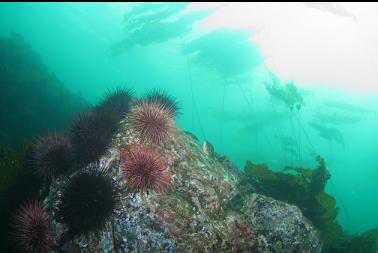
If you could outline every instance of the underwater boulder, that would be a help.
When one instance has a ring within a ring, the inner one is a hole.
[[[248,215],[250,222],[256,230],[264,236],[269,246],[274,251],[267,251],[270,252],[320,252],[319,243],[319,232],[315,229],[312,226],[303,215],[299,208],[293,205],[267,197],[263,195],[253,194],[247,198],[241,211],[246,213]]]
[[[240,197],[238,186],[240,179],[240,172],[226,157],[216,154],[211,157],[203,151],[200,143],[189,135],[179,131],[174,132],[168,142],[151,147],[164,158],[172,182],[164,187],[141,192],[131,186],[123,173],[122,149],[142,143],[132,128],[128,127],[129,123],[127,117],[121,123],[119,131],[114,137],[109,149],[97,162],[90,164],[87,168],[107,171],[117,191],[119,203],[102,229],[94,233],[82,234],[68,240],[64,238],[68,229],[65,224],[59,223],[59,203],[67,177],[59,177],[50,185],[50,193],[46,199],[47,209],[51,211],[53,229],[55,236],[54,241],[58,243],[54,249],[68,249],[72,252],[258,252],[262,253],[287,252],[315,253],[320,251],[321,246],[317,230],[313,228],[298,208],[262,195],[254,194]],[[229,203],[240,201],[240,208],[236,209]]]

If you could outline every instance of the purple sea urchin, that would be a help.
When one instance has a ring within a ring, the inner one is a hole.
[[[160,89],[154,89],[152,92],[148,93],[146,97],[146,101],[159,103],[162,107],[164,109],[170,114],[172,118],[176,117],[180,108],[179,108],[177,100],[176,100],[165,92],[164,90]]]
[[[163,143],[168,140],[171,135],[176,128],[175,124],[171,116],[169,111],[164,108],[160,103],[156,102],[141,101],[136,103],[128,115],[130,122],[130,128],[134,130],[138,135],[139,138],[144,142],[155,144],[159,144]]]
[[[20,249],[24,252],[29,253],[48,253],[52,248],[53,240],[51,223],[50,222],[50,218],[46,211],[44,210],[41,201],[30,201],[20,206],[19,210],[18,210],[14,216],[14,226],[15,240]]]
[[[140,191],[156,190],[160,190],[164,186],[171,184],[171,175],[167,170],[167,166],[163,158],[158,153],[151,149],[137,144],[123,150],[121,155],[122,159],[122,168],[123,172],[127,179],[129,186],[133,189]]]
[[[108,91],[108,93],[99,103],[96,107],[96,111],[107,113],[109,113],[116,114],[119,119],[120,119],[128,113],[131,107],[132,97],[133,97],[133,93],[130,89],[124,88],[117,88],[117,89],[110,91]]]
[[[75,235],[97,231],[103,227],[106,221],[111,215],[117,203],[117,195],[110,177],[103,171],[97,171],[92,168],[74,175],[69,180],[62,193],[60,204],[58,205],[57,216],[59,221],[67,225],[71,235]]]
[[[65,136],[61,134],[50,134],[38,140],[34,147],[33,155],[31,163],[34,169],[36,174],[41,176],[48,177],[53,177],[57,175],[63,174],[68,171],[69,171],[72,166],[73,159],[72,146],[70,140]]]
[[[112,137],[118,129],[119,123],[117,115],[111,113],[99,112],[92,110],[88,110],[88,111],[81,113],[74,121],[71,126],[70,133],[71,140],[74,148],[75,161],[80,165],[85,165],[98,159],[102,155],[104,154],[111,141]]]

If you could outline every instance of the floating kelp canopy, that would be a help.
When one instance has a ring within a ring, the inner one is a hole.
[[[256,111],[251,114],[249,114],[250,116],[248,119],[248,121],[243,122],[243,127],[240,128],[242,134],[247,134],[249,135],[258,134],[259,132],[267,127],[285,122],[288,118],[288,115],[285,113],[274,111]]]
[[[334,110],[345,111],[345,112],[363,114],[372,113],[373,111],[358,105],[341,101],[333,100],[327,100],[324,102],[324,106],[328,106],[326,107],[331,108]]]
[[[351,103],[347,103],[335,100],[326,100],[318,106],[316,112],[315,110],[312,116],[312,121],[317,122],[327,122],[328,125],[337,126],[347,125],[354,124],[358,123],[369,118],[369,117],[374,111]]]
[[[336,128],[323,125],[316,122],[310,122],[309,125],[318,132],[319,136],[329,141],[334,141],[342,145],[344,145],[344,138],[341,132]]]
[[[209,14],[209,11],[184,11],[191,3],[145,3],[135,7],[125,14],[124,19],[124,28],[125,34],[122,41],[113,46],[113,54],[118,54],[130,49],[136,45],[146,46],[152,43],[161,43],[185,35],[191,31],[195,22],[200,20]]]
[[[227,78],[243,74],[262,64],[263,60],[256,45],[252,44],[249,39],[250,37],[250,33],[243,30],[217,29],[194,39],[184,46],[183,53],[192,56],[194,61],[216,71],[223,76]]]
[[[265,83],[266,90],[268,91],[270,95],[276,98],[281,101],[292,110],[295,106],[299,110],[304,104],[303,98],[299,92],[293,81],[287,81],[283,84],[276,75],[272,73],[271,72],[268,79]]]
[[[299,156],[300,148],[298,145],[297,140],[296,140],[292,137],[288,135],[281,134],[275,136],[277,140],[278,140],[283,151],[284,152],[285,152],[292,155],[293,156],[298,158]]]
[[[356,114],[350,113],[326,110],[323,111],[319,111],[313,114],[313,117],[314,121],[321,122],[327,122],[328,124],[337,125],[354,124],[360,122],[363,118],[363,117]]]

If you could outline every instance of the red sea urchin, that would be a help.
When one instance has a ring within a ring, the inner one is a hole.
[[[16,213],[14,217],[14,227],[15,239],[19,247],[23,252],[30,253],[48,253],[52,248],[53,240],[51,223],[50,222],[50,218],[46,211],[44,210],[41,201],[31,201],[22,205]]]
[[[48,177],[53,177],[57,175],[63,174],[68,171],[69,171],[72,166],[73,160],[73,155],[72,146],[70,140],[66,136],[59,134],[54,133],[41,138],[37,142],[34,147],[32,161],[32,165],[36,174],[41,176]]]
[[[122,150],[123,172],[127,179],[130,187],[138,191],[159,190],[163,188],[163,186],[170,185],[171,183],[171,175],[167,170],[167,166],[163,158],[158,153],[153,150],[149,148],[144,147],[140,145],[134,145],[129,148]]]
[[[176,117],[179,113],[179,106],[177,100],[172,97],[162,89],[155,89],[146,95],[146,101],[151,102],[156,102],[160,104],[171,116],[172,118]]]
[[[164,106],[157,102],[151,102],[142,100],[142,101],[136,103],[129,113],[128,117],[130,121],[130,128],[134,130],[138,135],[139,138],[144,142],[155,144],[160,144],[166,142],[176,128],[170,112]]]

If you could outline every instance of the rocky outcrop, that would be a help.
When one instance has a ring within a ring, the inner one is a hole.
[[[113,140],[112,146],[96,165],[98,167],[107,168],[117,186],[122,191],[119,205],[103,230],[99,233],[82,236],[66,243],[60,248],[66,252],[266,252],[292,252],[311,253],[320,252],[320,242],[318,233],[311,225],[298,208],[262,195],[254,194],[247,196],[240,196],[238,189],[239,178],[237,169],[224,157],[218,156],[211,157],[202,151],[201,146],[192,136],[179,132],[173,137],[171,142],[158,149],[166,157],[172,177],[172,186],[159,192],[139,193],[130,192],[127,188],[127,183],[121,174],[119,160],[119,148],[123,146],[137,141],[131,131],[127,129],[127,124],[123,122],[123,127]],[[54,219],[53,223],[56,236],[55,240],[59,241],[65,227],[57,222],[54,216],[62,185],[64,179],[58,179],[50,188],[50,195],[45,201],[50,204],[52,215]]]

